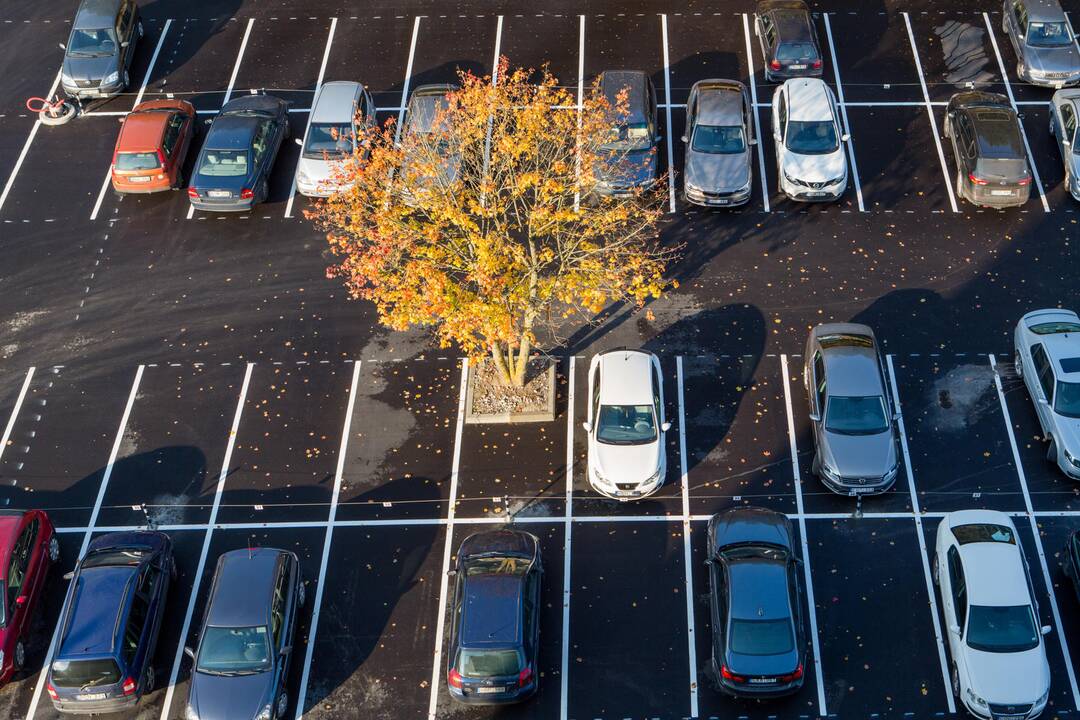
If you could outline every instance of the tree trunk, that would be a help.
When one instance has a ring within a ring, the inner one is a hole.
[[[516,387],[523,387],[525,383],[525,376],[531,350],[531,344],[527,336],[523,336],[520,342],[513,374],[513,385]]]
[[[491,355],[503,383],[508,385],[512,383],[512,378],[510,370],[507,365],[507,360],[513,357],[507,352],[497,343],[492,343],[490,347]]]

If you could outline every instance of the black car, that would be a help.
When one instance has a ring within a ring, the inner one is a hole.
[[[957,167],[956,191],[959,196],[976,205],[999,208],[1023,205],[1029,199],[1032,176],[1028,164],[1022,133],[1016,113],[1005,96],[999,94],[977,91],[954,94],[947,105],[944,129],[945,137],[951,140]]]
[[[61,626],[56,653],[48,672],[46,688],[54,706],[59,711],[77,713],[107,713],[131,710],[155,683],[153,659],[164,612],[169,584],[176,574],[171,539],[161,532],[111,532],[93,540],[74,571],[64,577],[71,580],[61,615]]]
[[[119,94],[129,85],[131,68],[137,43],[144,33],[135,0],[82,0],[74,20],[67,44],[60,44],[65,51],[61,77],[62,88],[69,97],[81,99],[107,98]]]
[[[245,211],[266,200],[269,194],[269,177],[281,144],[290,134],[287,106],[285,100],[265,95],[247,95],[228,102],[213,120],[192,174],[187,193],[195,209],[217,211]]]
[[[822,55],[811,16],[806,3],[801,0],[763,0],[757,4],[755,27],[761,45],[764,61],[764,73],[767,81],[772,82],[799,77],[820,77],[822,73]]]
[[[806,641],[804,634],[794,538],[791,522],[782,514],[760,508],[744,507],[717,514],[711,518],[708,527],[708,557],[713,644],[711,670],[721,690],[737,697],[759,698],[791,694],[803,685]]]
[[[452,698],[465,703],[501,704],[520,701],[534,694],[538,688],[537,659],[539,635],[539,608],[542,571],[538,539],[529,533],[511,529],[501,529],[473,534],[465,539],[458,550],[455,573],[456,581],[447,666],[447,685]]]
[[[228,551],[218,559],[210,590],[197,648],[185,647],[185,652],[194,662],[185,718],[189,720],[279,720],[285,717],[289,704],[286,683],[299,611],[306,599],[297,554],[269,547]]]
[[[599,92],[604,96],[613,113],[611,135],[601,149],[609,155],[597,178],[596,193],[602,196],[630,196],[636,188],[650,189],[658,178],[658,160],[657,145],[661,138],[658,129],[658,108],[656,90],[650,78],[642,71],[621,70],[602,72],[597,81]],[[622,92],[626,92],[625,107],[618,101]],[[625,114],[618,112],[625,109]]]

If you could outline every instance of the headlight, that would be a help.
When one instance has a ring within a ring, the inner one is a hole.
[[[1080,468],[1080,459],[1072,455],[1068,450],[1063,448],[1063,452],[1066,460],[1076,468]]]
[[[979,696],[975,693],[969,688],[967,690],[967,695],[970,701],[982,707],[987,707],[987,702],[983,698]]]
[[[824,462],[820,464],[821,473],[834,482],[838,483],[842,482],[841,476]]]
[[[1048,701],[1049,691],[1049,686],[1035,703],[1036,706],[1043,705]]]
[[[185,709],[185,720],[200,720],[199,716],[197,712],[191,705],[187,705]]]
[[[272,716],[272,708],[271,704],[267,704],[259,713],[255,718],[255,720],[271,720]]]
[[[899,464],[895,465],[885,474],[884,479],[886,482],[896,477],[898,472]]]
[[[593,475],[596,480],[602,484],[606,484],[606,479],[602,473],[599,468],[594,466],[592,470]]]
[[[70,86],[76,85],[74,79],[70,76],[62,72],[61,78],[62,84]]]
[[[652,485],[660,480],[660,470],[659,468],[645,481],[644,485]]]
[[[119,71],[114,71],[108,75],[102,80],[101,85],[110,85],[119,81]]]
[[[783,173],[784,177],[788,182],[793,183],[799,183],[796,179],[791,177],[786,171],[784,168]]]
[[[297,178],[298,182],[305,184],[310,183],[310,179],[308,175],[302,169],[298,171]]]

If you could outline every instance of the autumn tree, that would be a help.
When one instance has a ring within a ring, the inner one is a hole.
[[[328,232],[329,245],[339,260],[327,274],[342,279],[353,297],[373,301],[382,324],[399,331],[418,324],[431,327],[443,347],[456,343],[472,358],[489,353],[505,382],[522,386],[529,357],[537,342],[555,338],[558,327],[574,316],[594,315],[610,302],[623,301],[642,305],[665,290],[664,269],[678,250],[658,243],[662,183],[618,197],[602,197],[596,192],[603,176],[640,160],[611,142],[626,114],[626,92],[612,105],[594,88],[581,102],[547,70],[513,69],[503,58],[493,79],[464,72],[443,99],[407,116],[402,129],[391,121],[365,131],[356,153],[341,164],[335,179],[343,189],[308,211],[307,216]]]

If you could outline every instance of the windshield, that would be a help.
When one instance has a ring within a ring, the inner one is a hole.
[[[207,150],[198,172],[202,175],[214,177],[239,177],[248,175],[248,154],[246,150]]]
[[[785,619],[779,620],[748,620],[732,619],[730,625],[730,652],[739,654],[759,656],[777,655],[789,653],[794,649],[794,637],[790,621]]]
[[[1018,652],[1032,649],[1038,646],[1039,638],[1038,630],[1035,626],[1031,607],[1027,605],[1000,607],[994,607],[971,605],[967,636],[967,643],[971,648],[987,652],[1003,653]]]
[[[816,50],[813,44],[807,43],[785,43],[778,46],[776,52],[776,59],[782,63],[793,63],[801,60],[806,61],[816,58]]]
[[[111,685],[119,682],[120,678],[119,668],[114,660],[108,658],[104,659],[82,660],[77,661],[57,660],[53,662],[51,669],[51,680],[53,685],[64,687],[79,687],[79,688]]]
[[[1028,24],[1027,43],[1035,47],[1060,47],[1070,45],[1072,39],[1065,22],[1032,22]]]
[[[260,672],[270,669],[270,651],[267,628],[263,626],[249,627],[215,627],[211,626],[206,628],[197,660],[197,670],[204,673],[215,674],[240,674]]]
[[[1072,418],[1080,418],[1080,383],[1073,382],[1057,381],[1054,404],[1055,412],[1061,415]]]
[[[353,130],[351,124],[342,124],[319,123],[310,125],[307,139],[303,153],[304,157],[310,159],[322,159],[326,156],[339,158],[353,151]]]
[[[485,557],[473,557],[465,562],[465,571],[467,576],[488,575],[500,575],[521,576],[525,575],[531,564],[530,560],[518,557],[493,555]]]
[[[110,56],[115,54],[117,46],[114,30],[110,28],[102,29],[74,29],[70,37],[67,52],[69,56],[91,57],[96,56]]]
[[[744,152],[746,147],[742,126],[716,126],[698,125],[694,130],[692,145],[693,151],[715,154],[735,154]]]
[[[883,398],[879,396],[855,397],[836,396],[829,399],[826,416],[826,430],[844,435],[869,435],[882,433],[889,429]]]
[[[827,154],[838,150],[838,140],[835,125],[830,121],[793,121],[788,121],[787,140],[786,145],[793,152],[801,154]]]
[[[122,152],[117,154],[115,165],[117,170],[128,171],[149,170],[158,169],[160,165],[158,156],[156,152]]]
[[[127,549],[113,549],[94,552],[83,559],[81,565],[83,569],[106,566],[134,566],[139,564],[143,558],[150,553],[144,549],[129,548]]]
[[[518,675],[521,669],[521,660],[516,650],[476,650],[462,649],[459,654],[457,665],[458,672],[464,677],[471,678],[481,678]]]
[[[618,124],[611,129],[609,139],[602,147],[608,150],[645,150],[651,147],[650,136],[647,124],[643,123],[632,123],[630,124]]]
[[[604,443],[624,445],[642,444],[652,442],[657,438],[652,405],[603,405],[599,410],[597,433],[597,440]]]

